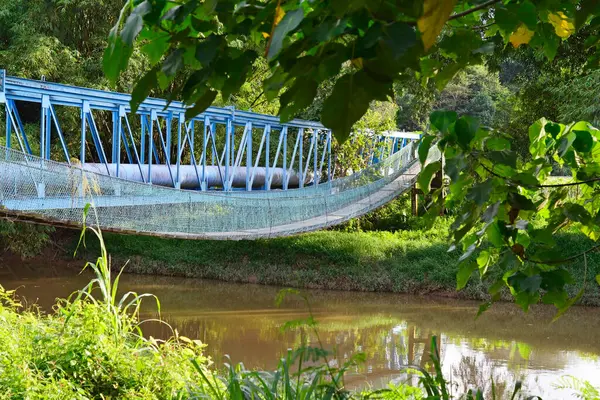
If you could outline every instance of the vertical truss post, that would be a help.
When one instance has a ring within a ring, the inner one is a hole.
[[[195,141],[195,120],[191,119],[189,125],[190,129],[189,133],[189,137],[190,151],[192,155],[190,158],[190,165],[194,165],[195,163],[194,145]]]
[[[86,122],[86,110],[89,110],[89,103],[83,101],[81,112],[81,139],[80,158],[80,162],[82,166],[85,162],[85,157],[86,137],[86,129],[87,131]]]
[[[148,183],[152,184],[152,179],[151,170],[153,162],[152,157],[154,150],[153,130],[155,121],[157,121],[157,115],[156,110],[151,110],[150,115],[150,124],[148,128]]]
[[[113,158],[113,163],[116,163],[116,176],[119,177],[120,175],[120,162],[121,156],[120,158],[121,148],[121,137],[123,134],[123,126],[122,121],[126,114],[124,106],[119,106],[119,110],[116,114],[117,121],[116,126],[117,130],[116,137],[116,158],[117,159]],[[129,146],[125,142],[128,158],[130,163],[132,163],[131,155],[130,153]]]
[[[318,184],[319,179],[318,174],[318,141],[320,134],[317,129],[313,129],[314,152],[313,157],[313,180],[315,189]]]
[[[271,125],[266,125],[265,128],[266,151],[265,154],[265,182],[264,189],[266,190],[270,190],[270,170],[269,166],[270,162],[270,139]],[[260,157],[260,153],[259,152],[258,157]]]
[[[7,102],[5,92],[5,84],[6,72],[4,69],[0,69],[0,104],[5,103],[5,122],[6,130],[5,128],[6,136],[6,147],[11,149],[11,119],[9,103]]]
[[[230,191],[229,169],[230,171],[230,147],[233,134],[233,123],[231,119],[227,119],[226,132],[225,155],[225,183],[223,189],[225,191]]]
[[[208,132],[210,125],[210,120],[208,116],[204,117],[203,142],[203,146],[202,161],[201,159],[202,165],[202,181],[201,190],[208,190],[208,182],[206,177],[207,155],[208,145],[207,147],[208,137]]]
[[[5,107],[5,122],[6,142],[6,146],[7,148],[11,148],[11,138],[12,134],[11,129],[12,126],[11,121],[10,108],[8,102],[6,102]]]
[[[214,122],[210,124],[210,130],[211,138],[214,148],[213,150],[216,149],[216,122],[215,124]],[[215,166],[215,156],[217,159],[217,164],[218,162],[218,154],[215,154],[215,151],[211,151],[211,165]]]
[[[176,181],[175,186],[178,190],[181,186],[180,176],[181,154],[182,150],[181,148],[182,124],[185,128],[185,113],[179,113],[178,118],[177,146],[176,172]]]
[[[283,183],[282,187],[284,191],[288,189],[287,168],[287,141],[288,127],[284,126],[282,130],[283,140],[283,161],[282,165],[283,169],[283,173],[282,177],[283,179]]]
[[[141,114],[140,117],[141,130],[140,145],[140,157],[141,155],[140,162],[142,164],[144,164],[145,160],[145,156],[146,150],[145,152],[146,131],[146,116],[143,114]]]
[[[304,132],[304,128],[299,128],[298,134],[300,138],[299,145],[299,166],[298,170],[299,178],[299,188],[303,188],[304,186],[303,161],[303,150]]]
[[[165,152],[167,164],[169,168],[170,171],[171,169],[171,161],[172,139],[172,126],[173,114],[170,110],[166,118],[166,147]]]
[[[50,107],[50,98],[46,95],[42,95],[41,112],[41,126],[40,149],[40,156],[44,159],[49,160],[51,151],[50,147],[51,137],[51,117],[49,109]]]
[[[250,177],[252,168],[252,123],[249,121],[247,130],[248,128],[246,139],[247,154],[246,155],[246,190],[251,192],[252,186]]]
[[[235,124],[233,124],[233,120],[232,120],[231,139],[230,146],[231,154],[231,158],[232,167],[235,161]]]
[[[328,173],[327,171],[328,177],[328,182],[331,183],[332,179],[332,173],[331,175],[332,170],[331,155],[331,148],[332,134],[330,129],[327,133],[327,143],[328,163]]]
[[[12,134],[11,129],[12,128],[11,121],[11,117],[9,104],[6,98],[5,91],[5,77],[6,73],[4,69],[0,69],[0,104],[5,104],[5,121],[6,143],[6,147],[11,149],[11,138]]]
[[[112,163],[116,163],[116,158],[118,157],[117,152],[117,143],[119,135],[118,126],[118,110],[111,112],[112,122],[112,144],[111,159]]]

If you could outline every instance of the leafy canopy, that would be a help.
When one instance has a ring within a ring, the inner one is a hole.
[[[269,73],[262,81],[263,95],[268,99],[280,98],[280,117],[283,123],[293,118],[310,105],[323,84],[334,79],[335,86],[323,103],[320,119],[343,143],[355,124],[367,111],[370,103],[375,100],[386,101],[393,93],[393,83],[417,79],[424,83],[431,79],[441,88],[458,72],[467,66],[481,63],[485,55],[501,51],[506,46],[529,45],[542,51],[549,60],[555,56],[561,41],[585,25],[596,27],[600,25],[600,8],[595,1],[558,0],[550,1],[515,0],[500,1],[432,0],[419,1],[343,0],[312,1],[308,0],[129,0],[111,32],[104,60],[105,74],[114,82],[126,67],[136,42],[151,61],[152,68],[140,77],[133,92],[132,106],[135,110],[153,88],[166,88],[179,76],[170,97],[194,106],[188,111],[188,117],[204,111],[220,93],[225,100],[237,92],[243,84],[254,78],[251,73],[253,63],[260,56],[269,62]],[[590,56],[589,65],[596,66],[600,60],[600,53]],[[592,41],[589,45],[593,47],[599,43]]]
[[[511,146],[511,138],[506,134],[480,127],[477,120],[469,117],[458,118],[455,112],[437,112],[431,114],[432,132],[424,137],[419,146],[419,157],[424,160],[435,143],[444,156],[443,162],[430,163],[422,172],[419,181],[423,190],[431,195],[432,201],[428,216],[435,217],[451,203],[458,208],[451,230],[452,249],[462,250],[461,262],[457,277],[458,289],[462,289],[476,270],[483,280],[490,280],[489,291],[492,301],[499,299],[503,288],[508,288],[516,301],[524,310],[540,301],[557,306],[560,314],[574,304],[583,293],[583,288],[574,298],[569,298],[566,286],[575,282],[564,265],[597,249],[597,244],[582,252],[557,248],[555,234],[575,228],[596,243],[600,237],[600,200],[597,195],[600,185],[600,131],[585,121],[563,125],[541,119],[529,127],[529,161],[521,161]],[[573,175],[567,182],[549,181],[554,163],[569,167]],[[431,177],[442,169],[448,181],[444,188],[430,190]],[[483,311],[491,302],[482,306]]]

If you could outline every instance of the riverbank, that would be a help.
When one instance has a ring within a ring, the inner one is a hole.
[[[130,273],[214,279],[231,282],[245,282],[289,287],[353,291],[372,291],[444,296],[480,300],[487,300],[487,286],[475,275],[463,291],[456,292],[456,276],[458,253],[447,253],[447,222],[442,220],[432,230],[424,231],[419,229],[394,232],[355,232],[325,231],[284,238],[250,241],[190,241],[142,236],[104,234],[114,269],[126,265],[125,270]],[[54,235],[58,247],[30,261],[31,265],[47,265],[49,257],[54,258],[53,265],[79,269],[86,259],[94,259],[99,251],[96,241],[89,238],[85,251],[80,251],[77,260],[72,257],[80,232],[58,230]],[[588,254],[587,272],[582,260],[567,266],[576,281],[568,290],[574,296],[587,281],[586,293],[581,300],[582,305],[600,306],[600,290],[593,278],[600,273],[600,254]],[[569,254],[576,254],[592,246],[590,240],[579,234],[567,233],[558,238],[560,248],[569,249]]]

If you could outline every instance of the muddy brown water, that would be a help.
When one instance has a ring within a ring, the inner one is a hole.
[[[322,291],[305,291],[309,294],[323,345],[336,353],[331,362],[340,364],[357,352],[366,353],[366,363],[351,371],[346,384],[352,388],[383,387],[390,382],[410,381],[403,368],[408,364],[427,365],[427,352],[432,336],[440,337],[441,357],[444,371],[457,392],[476,385],[491,394],[492,380],[496,386],[496,392],[508,395],[517,380],[522,381],[527,393],[541,395],[546,399],[572,398],[572,391],[556,387],[567,376],[576,376],[600,387],[600,308],[574,307],[563,317],[552,324],[554,310],[549,307],[534,307],[527,315],[511,304],[498,304],[479,318],[475,318],[479,303],[445,298],[432,298],[393,294]],[[207,344],[206,352],[219,365],[227,354],[234,363],[242,362],[248,368],[271,369],[287,349],[299,346],[306,337],[316,345],[316,337],[297,331],[281,332],[284,322],[307,317],[307,309],[301,300],[288,297],[278,309],[274,300],[280,288],[248,284],[238,284],[184,278],[123,275],[121,289],[158,295],[161,303],[162,318],[183,335],[201,340]],[[49,310],[57,297],[64,297],[88,283],[89,276],[72,273],[57,277],[37,276],[33,272],[20,277],[14,265],[9,273],[0,270],[0,284],[7,288],[14,288],[31,303],[38,303],[44,310]],[[145,324],[144,333],[156,337],[167,337],[171,333],[167,325]],[[153,304],[149,301],[143,311],[145,318],[157,316]]]

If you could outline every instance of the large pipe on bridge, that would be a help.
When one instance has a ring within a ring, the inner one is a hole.
[[[232,187],[245,189],[247,173],[254,174],[252,188],[264,188],[266,181],[266,167],[248,167],[243,166],[235,168],[229,167],[230,174],[234,171]],[[177,179],[177,165],[153,164],[150,169],[151,182],[156,185],[173,187],[173,181]],[[199,189],[199,182],[203,181],[202,176],[203,166],[181,165],[179,175],[180,189]],[[120,164],[118,177],[128,180],[139,182],[148,182],[148,164]],[[225,179],[225,168],[216,166],[206,166],[205,171],[208,187],[222,187]],[[106,175],[117,176],[117,164],[85,163],[83,169],[90,172]],[[283,168],[268,168],[271,176],[271,188],[283,188]],[[288,168],[287,175],[289,188],[299,188],[299,176],[297,171]],[[305,184],[312,182],[313,173],[306,173]]]

